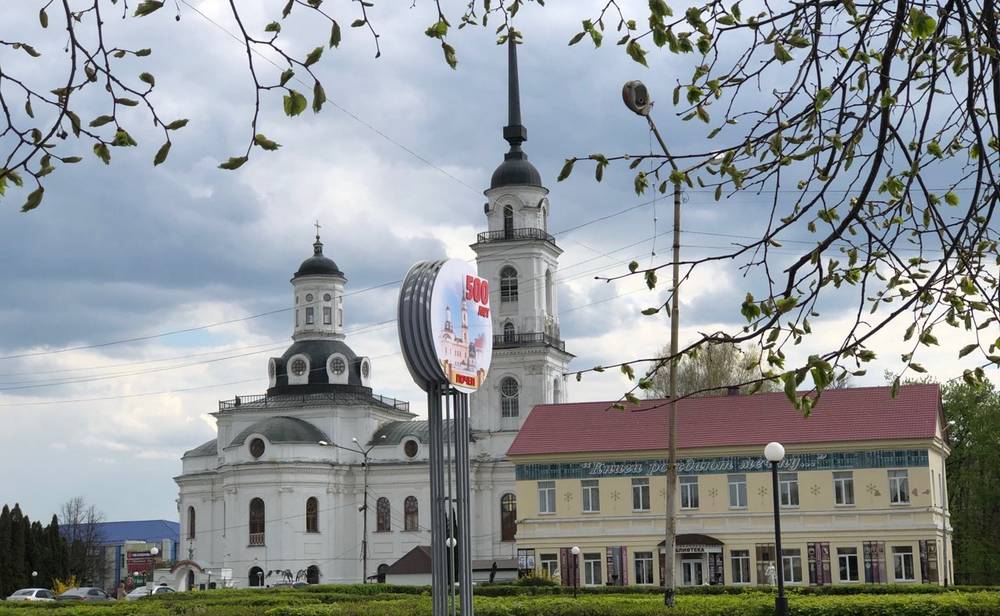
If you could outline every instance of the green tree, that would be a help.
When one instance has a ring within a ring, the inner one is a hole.
[[[28,586],[30,577],[27,546],[27,532],[26,519],[21,510],[19,504],[15,503],[10,516],[11,539],[10,548],[10,569],[11,573],[10,582],[11,586],[16,589]]]
[[[729,387],[737,387],[742,394],[756,393],[760,391],[772,391],[776,388],[771,382],[761,380],[760,356],[756,349],[745,350],[731,343],[720,343],[707,345],[688,354],[679,363],[677,374],[678,383],[677,388],[678,396],[706,396],[726,394]],[[652,386],[646,393],[653,397],[668,397],[668,377],[665,371],[660,371],[652,378]],[[664,353],[668,352],[665,346]]]
[[[5,504],[0,512],[0,596],[6,597],[17,588],[12,588],[12,572],[11,549],[12,540],[11,533],[11,516],[9,507]]]
[[[1000,584],[1000,395],[992,384],[973,385],[951,384],[943,389],[943,400],[945,416],[949,421],[948,442],[952,450],[947,462],[947,481],[949,505],[953,530],[954,578],[957,584]]]

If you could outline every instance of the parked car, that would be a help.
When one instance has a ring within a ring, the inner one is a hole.
[[[61,601],[92,602],[106,601],[110,599],[104,591],[98,588],[88,587],[78,587],[69,589],[56,597],[56,600]]]
[[[49,602],[54,601],[54,594],[49,589],[33,588],[19,589],[6,599],[6,601],[13,602]]]
[[[145,597],[153,595],[161,595],[175,592],[175,590],[165,585],[155,586],[141,586],[134,589],[126,595],[126,600],[133,601]]]

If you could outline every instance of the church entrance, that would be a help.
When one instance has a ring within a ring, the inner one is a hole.
[[[320,572],[319,567],[315,565],[312,565],[307,568],[306,575],[306,580],[308,584],[320,584]]]

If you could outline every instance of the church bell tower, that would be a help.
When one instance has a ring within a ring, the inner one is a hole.
[[[566,401],[566,380],[563,376],[573,355],[566,352],[559,328],[557,295],[555,281],[561,250],[547,230],[549,201],[539,173],[522,149],[528,131],[521,121],[516,40],[512,35],[508,40],[508,123],[503,129],[503,136],[510,146],[502,162],[493,173],[485,207],[488,230],[479,234],[472,249],[477,253],[478,273],[489,281],[494,337],[491,368],[485,384],[473,397],[471,422],[474,429],[496,432],[516,432],[535,405]]]

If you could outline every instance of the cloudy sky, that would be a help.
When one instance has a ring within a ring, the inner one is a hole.
[[[147,20],[107,20],[122,46],[154,48],[146,62],[131,60],[122,70],[156,74],[158,108],[165,118],[190,118],[190,125],[177,135],[168,163],[154,169],[149,163],[160,140],[137,113],[129,129],[144,148],[115,152],[112,166],[99,165],[81,142],[86,162],[51,175],[42,207],[28,215],[17,212],[22,196],[0,201],[4,301],[0,309],[0,440],[0,502],[20,502],[30,516],[45,518],[70,496],[83,495],[113,519],[174,518],[180,453],[212,437],[217,400],[266,390],[266,360],[288,346],[291,325],[289,276],[311,251],[314,220],[319,219],[327,252],[350,278],[346,314],[352,348],[373,358],[377,391],[424,406],[402,363],[393,323],[397,282],[415,260],[446,256],[472,259],[470,244],[485,226],[482,192],[506,148],[500,132],[506,121],[506,55],[489,29],[468,28],[452,36],[460,58],[452,71],[422,30],[436,19],[432,2],[379,2],[370,15],[381,36],[382,57],[375,61],[372,40],[362,29],[344,28],[344,42],[318,65],[330,102],[322,113],[282,118],[280,98],[265,95],[260,130],[284,146],[276,153],[259,152],[238,172],[219,171],[215,165],[245,148],[253,93],[241,47],[223,30],[236,28],[221,0],[190,0],[205,16],[181,2],[178,22],[172,4]],[[595,152],[650,151],[646,125],[621,106],[621,83],[641,77],[662,101],[661,129],[677,143],[691,130],[669,113],[669,96],[677,75],[690,73],[689,62],[656,57],[645,70],[612,45],[566,47],[584,16],[575,2],[528,7],[516,17],[526,42],[520,49],[522,108],[530,138],[524,147],[551,190],[550,228],[564,251],[558,276],[562,331],[577,369],[650,354],[668,341],[665,317],[642,318],[637,312],[662,300],[635,279],[607,285],[592,277],[622,272],[626,262],[661,263],[669,250],[669,202],[635,197],[627,170],[611,170],[600,185],[582,165],[566,183],[554,181],[565,157]],[[734,241],[718,233],[747,234],[759,229],[770,202],[750,195],[719,202],[695,190],[685,200],[685,254],[705,255]],[[746,285],[734,265],[703,267],[687,284],[682,301],[683,337],[737,321]],[[64,40],[42,36],[35,7],[5,17],[1,38],[37,40],[43,59],[36,65],[2,50],[4,66],[58,71]],[[617,399],[626,384],[620,375],[605,374],[570,383],[571,400]],[[325,28],[298,21],[288,47],[300,56],[326,39]],[[280,2],[243,2],[249,28],[261,29],[280,9]],[[846,313],[831,315],[814,344],[833,340]],[[957,366],[945,358],[924,363],[945,378],[958,372]],[[858,382],[880,384],[881,367]],[[342,24],[355,19],[343,2]]]

